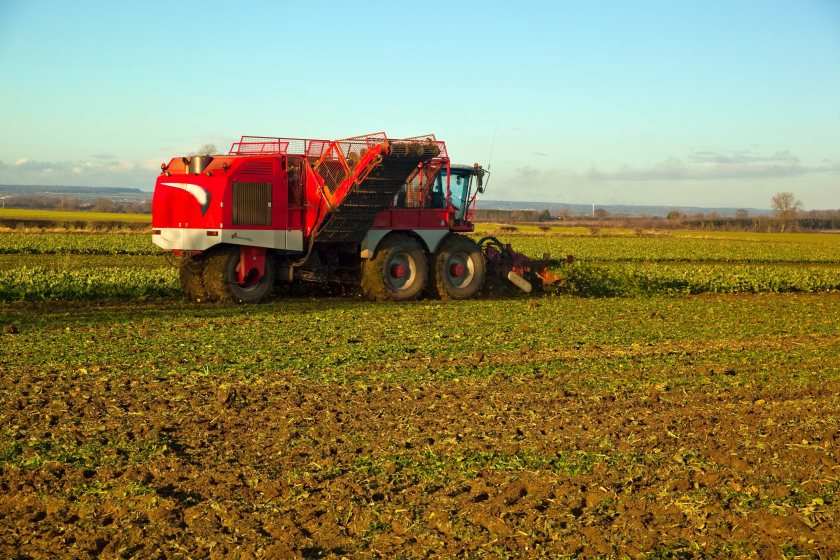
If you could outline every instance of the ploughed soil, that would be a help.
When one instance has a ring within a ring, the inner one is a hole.
[[[0,381],[4,435],[0,480],[0,558],[96,557],[237,558],[557,557],[562,556],[830,558],[840,555],[840,512],[838,508],[840,385],[835,379],[817,387],[794,385],[761,392],[742,388],[711,394],[658,387],[632,392],[568,390],[562,376],[497,377],[426,383],[312,383],[279,372],[252,383],[182,385],[167,379],[42,374],[33,368],[26,375],[6,371]]]

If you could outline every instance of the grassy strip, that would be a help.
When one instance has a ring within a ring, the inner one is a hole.
[[[151,214],[110,213],[102,212],[70,211],[8,208],[0,208],[0,221],[6,220],[21,221],[50,221],[59,224],[77,222],[107,222],[136,224],[151,223]]]

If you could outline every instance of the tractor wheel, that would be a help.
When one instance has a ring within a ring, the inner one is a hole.
[[[406,235],[396,234],[385,238],[378,247],[374,258],[363,261],[361,287],[364,295],[367,299],[382,301],[386,300],[403,301],[416,299],[422,294],[426,284],[427,274],[427,261],[425,252],[416,240]]]
[[[239,283],[240,249],[232,248],[217,253],[209,257],[204,272],[204,286],[210,294],[210,300],[221,302],[254,303],[261,301],[269,295],[273,287],[275,272],[274,263],[270,256],[266,256],[263,275],[260,279],[253,278],[253,275],[248,275],[243,283]]]
[[[445,300],[459,300],[472,298],[481,291],[485,279],[486,267],[484,255],[479,245],[469,238],[458,234],[454,234],[445,240],[435,257],[434,276],[431,283],[433,294]]]
[[[211,298],[205,289],[203,279],[203,275],[206,264],[206,260],[202,255],[196,256],[183,256],[179,263],[179,275],[182,291],[186,299],[196,302],[208,301]]]

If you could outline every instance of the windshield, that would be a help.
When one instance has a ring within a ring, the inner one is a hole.
[[[450,193],[450,203],[454,208],[456,221],[464,221],[465,219],[467,208],[469,202],[471,178],[473,174],[470,170],[451,170],[449,187]],[[442,196],[445,190],[446,170],[442,169],[437,178],[433,191],[433,200],[436,196]]]

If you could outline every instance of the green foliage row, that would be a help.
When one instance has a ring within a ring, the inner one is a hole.
[[[0,270],[6,270],[23,267],[38,267],[56,270],[102,268],[125,268],[148,269],[167,267],[177,261],[177,257],[164,253],[150,255],[135,255],[129,254],[115,255],[111,254],[93,255],[43,254],[0,254]]]
[[[164,454],[167,450],[167,442],[165,434],[158,432],[153,438],[137,440],[121,440],[104,443],[100,442],[85,442],[67,438],[43,438],[21,441],[11,438],[6,434],[0,435],[0,467],[13,466],[22,470],[34,470],[49,462],[61,462],[80,468],[95,468],[105,464],[114,464],[118,462],[120,454],[132,463],[142,463],[156,454]]]
[[[22,267],[0,271],[0,302],[55,300],[128,299],[148,299],[180,295],[180,289],[177,270],[173,267],[149,269],[133,268],[96,268],[57,270],[40,267]]]
[[[630,263],[592,264],[578,262],[555,271],[561,278],[559,286],[561,291],[577,295],[592,296],[631,296],[657,294],[741,293],[828,292],[840,292],[840,268],[835,267],[817,266],[757,264],[751,265],[734,264],[720,265],[701,264],[697,265],[639,264]]]
[[[776,262],[799,263],[840,263],[840,236],[826,235],[766,235],[757,240],[756,236],[737,238],[729,236],[712,238],[659,236],[651,237],[619,236],[537,235],[507,234],[502,241],[511,242],[517,251],[537,258],[548,252],[555,257],[564,257],[571,253],[577,260],[611,262],[698,262],[769,263]],[[0,254],[116,254],[149,255],[162,253],[147,234],[116,233],[4,233],[0,235]]]
[[[817,292],[835,292],[840,290],[840,236],[767,236],[759,241],[754,238],[623,237],[512,235],[503,238],[521,252],[537,258],[548,252],[556,257],[572,254],[577,259],[573,265],[561,265],[558,259],[555,270],[562,278],[558,288],[560,292],[586,296],[629,296],[661,294]],[[4,233],[0,238],[0,302],[19,301],[134,298],[142,299],[176,296],[180,294],[175,268],[166,266],[165,253],[155,246],[148,235],[120,233],[102,234],[64,234]]]
[[[561,258],[572,254],[577,260],[607,262],[699,262],[760,263],[840,263],[840,236],[826,235],[818,236],[803,236],[799,239],[779,238],[768,236],[760,241],[748,239],[720,238],[694,238],[659,236],[655,237],[633,237],[506,235],[502,241],[511,243],[514,249],[524,254],[537,258],[548,252],[554,258]]]
[[[57,254],[98,255],[115,254],[146,255],[161,254],[162,250],[152,243],[151,236],[146,234],[115,233],[20,233],[0,233],[0,254]]]
[[[554,269],[560,280],[552,292],[584,296],[619,297],[661,294],[825,292],[840,292],[840,268],[827,266],[765,264],[753,265],[598,263],[575,263]],[[61,268],[24,265],[0,270],[0,302],[53,300],[132,299],[150,299],[164,297],[177,297],[181,292],[175,267],[87,267],[76,263]]]
[[[606,265],[576,263],[556,271],[561,278],[556,291],[583,296],[618,297],[659,294],[825,292],[840,292],[840,270],[829,267],[766,265],[698,265],[688,266],[666,265],[610,264]],[[176,270],[172,267],[147,269],[141,268],[74,268],[58,270],[41,267],[24,266],[0,271],[0,302],[52,300],[130,299],[145,299],[179,296],[180,290]]]

